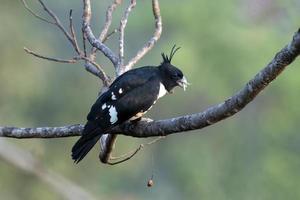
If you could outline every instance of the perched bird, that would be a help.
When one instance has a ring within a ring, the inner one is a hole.
[[[181,70],[171,64],[171,60],[178,49],[174,45],[169,56],[162,53],[163,62],[158,66],[148,66],[142,67],[128,71],[117,78],[110,86],[107,91],[100,96],[98,98],[92,107],[87,117],[87,122],[84,128],[82,135],[72,148],[72,158],[76,164],[80,162],[97,142],[103,134],[107,133],[112,128],[128,120],[133,121],[138,121],[156,102],[156,101],[167,93],[171,93],[175,86],[180,86],[185,90],[188,84],[188,83]]]

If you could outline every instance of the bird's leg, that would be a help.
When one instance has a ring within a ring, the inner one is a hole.
[[[142,117],[140,117],[136,119],[129,121],[134,125],[136,125],[140,120],[141,122]]]

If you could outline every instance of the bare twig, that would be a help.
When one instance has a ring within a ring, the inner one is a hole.
[[[35,17],[45,22],[50,24],[55,25],[55,22],[53,22],[49,20],[48,20],[45,18],[41,16],[36,13],[30,8],[25,0],[21,0],[21,1],[23,4],[26,10],[29,12]]]
[[[160,37],[162,32],[162,21],[160,13],[160,9],[158,0],[152,0],[153,16],[154,14],[155,20],[155,31],[153,35],[150,39],[141,50],[139,50],[135,56],[130,60],[126,66],[124,66],[122,70],[126,71],[130,69],[147,53],[151,50]]]
[[[102,31],[99,36],[99,40],[103,42],[104,39],[107,35],[109,29],[112,22],[112,15],[115,10],[116,10],[117,6],[118,6],[124,1],[122,0],[114,0],[114,1],[107,9],[106,14],[106,18],[105,23],[103,27]]]
[[[108,40],[109,40],[112,35],[118,32],[117,28],[116,30],[115,28],[113,31],[106,35],[106,37],[104,37],[103,42],[104,43]]]
[[[90,0],[83,0],[84,5],[83,12],[83,23],[82,28],[87,37],[87,38],[91,45],[101,51],[106,57],[110,59],[110,60],[116,68],[119,64],[119,60],[118,58],[113,51],[100,41],[101,40],[96,39],[96,38],[93,33],[90,26],[91,14],[91,5]]]
[[[151,145],[155,143],[164,138],[166,137],[161,136],[159,137],[158,137],[151,141],[145,144],[140,144],[139,147],[134,150],[130,152],[117,157],[115,157],[111,156],[108,162],[107,163],[107,164],[112,165],[114,165],[122,163],[132,158],[141,150],[146,146]],[[114,161],[114,160],[118,160],[119,161]]]
[[[106,163],[110,165],[116,165],[124,162],[130,159],[136,155],[142,148],[143,150],[144,145],[143,147],[143,144],[140,144],[138,148],[128,156],[122,159],[123,160],[116,161],[112,161],[112,158],[109,159]]]
[[[44,56],[33,51],[28,49],[29,48],[24,47],[24,50],[28,53],[36,57],[47,60],[57,62],[64,63],[73,64],[79,61],[79,60],[83,60],[87,62],[85,65],[86,70],[98,77],[103,81],[104,85],[104,86],[108,86],[110,82],[110,79],[103,70],[100,65],[86,57],[82,56],[75,57],[72,59],[67,60],[65,59],[56,58]]]
[[[124,34],[125,28],[127,24],[129,15],[132,10],[136,5],[136,0],[131,0],[131,2],[129,6],[127,8],[120,22],[119,31],[120,31],[119,44],[119,57],[120,63],[119,69],[116,70],[125,72],[124,71],[120,69],[121,68],[123,67],[124,59]],[[117,73],[120,75],[120,74],[118,71]]]
[[[68,60],[64,59],[55,58],[41,55],[41,54],[34,52],[26,48],[23,48],[26,52],[39,58],[62,63],[68,63],[72,64],[78,61],[79,60],[84,60],[85,62],[85,69],[94,75],[95,75],[100,78],[103,82],[104,86],[108,86],[108,85],[110,81],[109,77],[105,74],[104,70],[94,61],[87,57],[84,32],[83,33],[83,44],[84,52],[82,53],[80,49],[76,38],[76,34],[74,29],[73,22],[72,13],[72,9],[70,10],[69,15],[69,22],[70,34],[62,24],[60,20],[54,12],[46,6],[46,4],[41,0],[39,0],[39,2],[48,15],[55,21],[51,24],[53,24],[59,28],[63,33],[72,45],[78,56]],[[32,11],[28,6],[24,0],[21,0],[28,11],[32,12]],[[33,16],[36,16],[35,12]]]
[[[67,63],[72,64],[76,63],[79,59],[78,58],[68,59],[64,59],[49,57],[41,55],[33,51],[28,49],[29,48],[24,47],[25,52],[27,52],[27,53],[39,58],[51,61],[63,63]]]
[[[112,21],[112,15],[115,10],[116,10],[117,6],[121,4],[124,1],[122,0],[114,0],[112,4],[107,8],[106,13],[106,18],[105,23],[99,36],[98,39],[99,40],[104,43],[108,38],[108,31],[111,25]],[[93,61],[94,59],[96,54],[97,48],[93,47],[92,50],[91,56],[90,56]]]
[[[82,30],[82,39],[84,52],[84,56],[87,57],[86,43],[86,36],[83,29]]]
[[[76,35],[73,24],[72,9],[70,9],[69,16],[69,26],[71,34],[71,37],[74,44],[75,51],[76,51],[79,56],[81,53],[77,40]]]
[[[55,25],[61,30],[72,45],[74,48],[75,49],[76,49],[76,45],[73,40],[71,35],[70,35],[66,29],[62,24],[60,20],[52,10],[47,7],[45,3],[41,0],[38,0],[41,5],[43,8],[54,21],[55,21]]]

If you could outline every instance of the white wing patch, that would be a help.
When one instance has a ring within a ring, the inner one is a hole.
[[[122,88],[120,88],[118,92],[120,93],[118,94],[122,94],[123,92]]]
[[[158,99],[164,96],[167,92],[167,91],[164,85],[160,82],[160,86],[158,95],[157,99]]]
[[[109,110],[110,120],[111,124],[112,124],[116,123],[118,119],[117,114],[118,114],[115,107],[113,106],[111,106]]]
[[[107,107],[105,102],[102,106],[102,110],[103,110]]]
[[[116,100],[116,97],[112,91],[111,96],[112,101],[113,100]]]

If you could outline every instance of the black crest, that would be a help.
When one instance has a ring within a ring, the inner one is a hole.
[[[171,63],[171,61],[176,52],[181,48],[179,47],[177,47],[177,49],[175,44],[172,48],[169,56],[163,53],[161,54],[163,59],[163,63]]]

